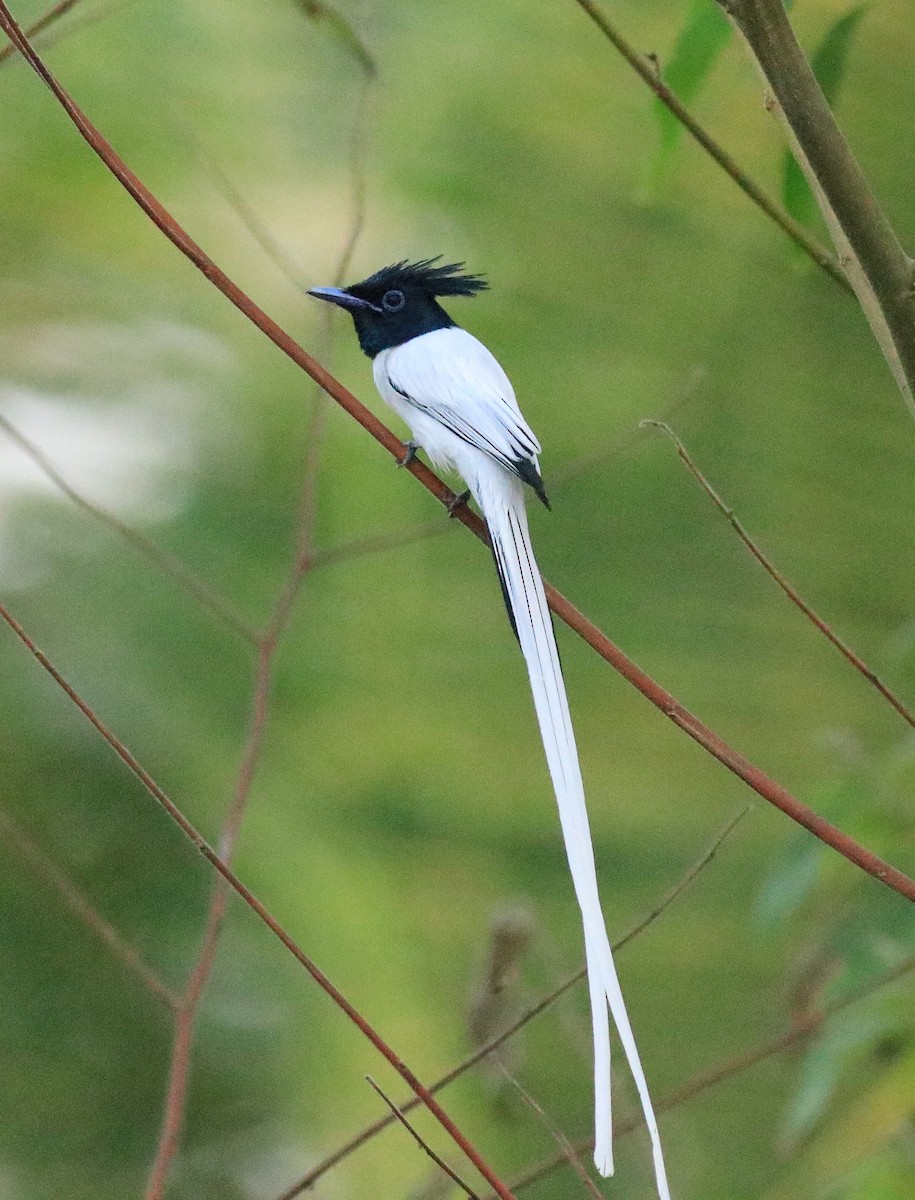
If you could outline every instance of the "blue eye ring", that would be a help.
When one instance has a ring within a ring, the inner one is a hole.
[[[406,301],[404,293],[398,289],[391,289],[385,293],[382,299],[382,306],[385,311],[391,313],[396,313],[403,309]]]

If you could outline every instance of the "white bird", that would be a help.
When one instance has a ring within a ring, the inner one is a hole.
[[[509,616],[525,658],[547,762],[556,797],[568,861],[582,917],[593,1028],[595,1096],[595,1165],[603,1177],[613,1173],[608,1005],[635,1081],[650,1136],[658,1191],[661,1200],[670,1199],[657,1121],[617,975],[601,908],[582,777],[553,628],[543,586],[530,541],[523,486],[528,483],[549,508],[539,465],[541,446],[524,419],[507,376],[488,348],[452,320],[436,299],[441,296],[471,296],[488,286],[479,276],[463,273],[463,264],[436,265],[435,258],[414,263],[398,262],[347,288],[315,288],[309,293],[351,311],[362,350],[372,359],[374,380],[383,399],[408,424],[412,434],[405,463],[421,448],[438,470],[454,470],[464,479],[486,522]]]

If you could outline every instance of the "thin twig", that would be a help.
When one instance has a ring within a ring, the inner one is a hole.
[[[41,650],[4,605],[0,602],[0,615],[22,644],[65,693],[142,785],[201,854],[305,969],[322,989],[395,1069],[503,1200],[514,1200],[512,1194],[415,1074],[366,1019],[301,948],[258,898],[223,860],[182,811]]]
[[[170,1169],[178,1150],[184,1115],[198,1009],[215,962],[229,894],[223,879],[217,877],[197,958],[188,977],[176,1017],[161,1128],[144,1195],[145,1200],[162,1200]],[[268,713],[272,655],[275,642],[260,641],[251,709],[251,722],[236,780],[233,800],[224,819],[220,834],[218,855],[227,864],[231,862],[240,832],[256,767],[261,751]]]
[[[182,135],[189,143],[203,164],[217,191],[231,208],[265,257],[270,260],[287,282],[300,294],[307,290],[298,265],[259,220],[254,210],[202,140],[189,124],[183,123],[179,126]]]
[[[256,644],[256,633],[225,598],[203,581],[179,560],[103,506],[89,499],[74,488],[39,447],[24,434],[4,415],[0,414],[0,427],[32,460],[54,485],[80,509],[113,531],[136,551],[169,577],[222,624],[250,643]]]
[[[655,1106],[658,1115],[672,1110],[712,1087],[740,1075],[754,1066],[789,1049],[815,1034],[828,1020],[894,982],[915,971],[915,954],[901,961],[855,991],[799,1019],[788,1030],[756,1047],[727,1058],[696,1074],[662,1098]],[[512,1190],[519,1192],[567,1165],[565,1155],[558,1155],[532,1168],[510,1182]],[[615,1131],[617,1138],[629,1135],[641,1126],[639,1119],[619,1123]],[[577,1152],[584,1153],[593,1148],[593,1138],[576,1139],[572,1144]],[[491,1193],[482,1200],[493,1200]]]
[[[639,53],[623,36],[593,0],[574,0],[655,95],[685,128],[694,139],[737,185],[757,207],[787,234],[807,255],[845,290],[853,295],[853,290],[841,266],[827,248],[823,246],[790,214],[775,203],[696,119],[664,81],[650,58]]]
[[[492,1054],[531,1021],[554,1004],[577,983],[585,978],[587,969],[583,966],[569,975],[501,1032],[483,1044],[429,1087],[430,1092],[437,1093]],[[716,836],[709,847],[650,911],[613,944],[614,952],[618,952],[646,930],[688,888],[710,863],[724,842],[750,810],[749,806],[737,814]],[[291,1200],[313,1187],[325,1174],[391,1124],[394,1118],[388,1116],[372,1122],[327,1156],[298,1181],[282,1193],[276,1200]],[[409,1112],[418,1105],[414,1097],[400,1104],[402,1111]]]
[[[516,1091],[522,1100],[540,1120],[558,1145],[563,1156],[568,1164],[580,1178],[589,1194],[597,1200],[605,1200],[589,1175],[574,1146],[562,1130],[537,1101],[523,1086],[520,1082],[506,1067],[502,1061],[498,1065],[503,1076]]]
[[[313,570],[360,558],[382,553],[447,533],[453,527],[453,523],[438,518],[433,521],[423,523],[401,530],[347,539],[324,549],[318,549],[313,552],[311,563]]]
[[[911,727],[915,729],[915,716],[881,679],[872,668],[851,649],[800,595],[749,535],[731,507],[727,505],[695,463],[678,436],[666,422],[647,418],[640,425],[660,429],[674,442],[678,456],[714,504],[727,520],[745,546],[786,596],[835,647],[845,658],[889,703]]]
[[[0,824],[4,837],[42,880],[54,890],[69,909],[147,989],[174,1012],[180,1007],[180,998],[142,958],[138,952],[91,903],[81,889],[19,825],[4,807],[0,806]]]
[[[560,486],[620,457],[645,435],[641,421],[625,428],[608,444],[586,452],[572,459],[550,473],[548,483],[551,493]],[[676,415],[694,398],[705,373],[703,367],[693,367],[679,387],[665,414],[668,419]]]
[[[378,69],[374,57],[363,40],[349,21],[325,0],[296,0],[298,6],[310,20],[325,20],[332,28],[360,67],[369,83],[378,77]]]
[[[384,1092],[370,1074],[364,1078],[389,1108],[393,1117],[405,1128],[434,1163],[473,1200],[479,1200],[479,1196],[468,1185],[434,1150],[409,1121],[401,1110]]]
[[[53,76],[14,21],[4,0],[0,0],[0,24],[72,119],[83,138],[155,224],[198,269],[284,353],[300,366],[396,459],[407,452],[403,442],[246,295],[191,238],[128,167]],[[911,901],[915,901],[915,881],[831,824],[731,747],[640,668],[551,585],[545,584],[547,598],[553,612],[591,645],[593,649],[681,729],[766,800],[868,874]],[[405,469],[446,507],[453,504],[456,495],[425,465],[416,459]],[[485,542],[487,538],[483,522],[464,505],[456,509],[453,516]]]
[[[327,397],[315,384],[308,427],[302,487],[298,508],[296,547],[284,582],[278,591],[268,622],[256,638],[258,653],[252,693],[250,725],[237,775],[233,800],[224,818],[218,848],[220,859],[231,864],[243,823],[263,745],[269,711],[275,655],[313,560],[312,551],[316,520],[316,489],[326,417]],[[177,1153],[186,1104],[195,1026],[200,1003],[212,972],[224,922],[229,892],[223,880],[217,877],[196,962],[189,976],[176,1022],[162,1124],[143,1200],[162,1200],[172,1164]],[[366,144],[359,135],[353,141],[353,217],[339,258],[337,277],[346,270],[359,233],[364,224]],[[334,324],[325,320],[324,357],[331,357]],[[247,219],[262,245],[270,244],[253,213],[247,212]],[[364,95],[356,111],[357,123],[364,118]]]
[[[25,32],[27,37],[32,38],[41,33],[48,27],[57,21],[76,5],[81,0],[59,0],[41,16],[28,26]],[[12,44],[8,44],[0,48],[0,66],[16,54],[16,47]]]
[[[905,251],[843,135],[809,63],[796,38],[782,0],[716,0],[744,38],[791,133],[795,155],[810,180],[843,264],[848,260],[850,280],[911,412],[915,412],[915,262]]]

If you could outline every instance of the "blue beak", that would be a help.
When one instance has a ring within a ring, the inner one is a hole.
[[[343,289],[331,287],[309,289],[308,294],[337,305],[351,311],[362,309],[367,309],[377,312],[384,311],[367,301],[352,295]]]

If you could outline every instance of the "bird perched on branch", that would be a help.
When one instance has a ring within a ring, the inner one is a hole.
[[[438,298],[473,296],[488,286],[480,276],[463,272],[463,264],[442,264],[430,259],[412,263],[400,261],[347,288],[313,288],[310,294],[346,309],[352,316],[362,351],[372,359],[374,380],[383,399],[406,422],[412,433],[403,464],[422,449],[437,469],[456,471],[464,480],[485,517],[508,614],[527,666],[536,712],[558,806],[568,860],[583,921],[595,1054],[595,1163],[602,1176],[613,1173],[608,1005],[634,1078],[650,1134],[659,1195],[670,1200],[656,1119],[611,953],[600,903],[580,766],[549,609],[530,541],[524,495],[525,484],[549,507],[539,464],[540,444],[521,414],[510,381],[489,350],[448,315]]]

